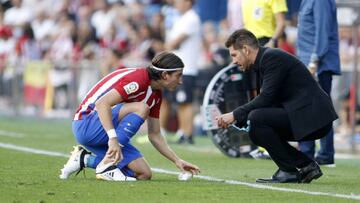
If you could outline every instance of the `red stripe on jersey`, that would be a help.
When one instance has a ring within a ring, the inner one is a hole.
[[[98,92],[101,87],[112,79],[120,74],[122,74],[127,73],[118,79],[120,79],[126,75],[136,70],[134,69],[121,69],[113,72],[106,76],[95,85],[87,94],[81,103],[79,107],[76,112],[75,117],[74,115],[74,120],[78,120],[81,119],[84,112],[85,110],[85,115],[90,113],[91,111],[91,109],[89,109],[89,105],[86,105],[86,104],[89,100],[91,98]],[[114,85],[116,81],[114,81],[106,90],[102,92],[102,93],[106,91]]]

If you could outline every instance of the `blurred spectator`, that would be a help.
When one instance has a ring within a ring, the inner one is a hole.
[[[280,37],[279,36],[278,43],[278,47],[283,50],[293,55],[295,55],[295,49],[293,45],[287,40],[287,36],[285,32],[284,31]]]
[[[210,0],[212,1],[206,0],[196,0],[195,2],[195,6],[196,10],[199,15],[201,22],[207,22],[209,21],[213,23],[214,23],[217,27],[221,21],[225,19],[226,19],[227,13],[227,6],[228,0]]]
[[[50,51],[50,56],[53,61],[57,63],[58,62],[62,62],[62,64],[65,60],[69,60],[72,58],[73,48],[74,44],[72,38],[75,32],[75,25],[73,21],[72,22],[68,15],[62,15],[58,21],[54,33],[56,33],[54,37],[53,44],[51,44]],[[62,66],[64,65],[63,63]]]
[[[41,60],[43,57],[43,50],[40,42],[36,40],[34,31],[29,23],[23,26],[25,27],[24,28],[23,35],[20,40],[18,45],[20,49],[19,48],[19,53],[25,61],[37,60]]]
[[[230,31],[231,32],[244,27],[243,22],[242,5],[242,1],[245,1],[243,0],[228,0],[227,11],[227,19]]]
[[[288,12],[286,14],[286,20],[291,21],[289,22],[297,22],[297,19],[300,6],[301,2],[301,0],[286,0],[287,8],[288,8]],[[298,23],[294,24],[296,25]]]
[[[164,49],[164,39],[160,36],[155,36],[152,41],[151,45],[147,53],[147,58],[152,58],[156,55],[163,51],[164,51],[165,47]]]
[[[91,43],[95,43],[95,33],[89,22],[84,21],[80,21],[77,26],[77,29],[74,36],[73,37],[74,46],[73,49],[73,60],[77,61],[82,59],[84,57],[85,53],[83,53],[84,48],[88,46],[87,45]]]
[[[325,0],[321,1],[313,0],[303,0],[300,7],[299,18],[297,51],[300,59],[304,64],[307,64],[310,71],[318,81],[323,90],[330,96],[332,85],[332,76],[340,74],[339,46],[338,29],[336,10],[336,4],[335,0]],[[315,158],[319,165],[324,165],[335,166],[334,157],[335,152],[334,147],[334,134],[333,129],[324,137],[320,139],[320,149]],[[315,149],[315,141],[308,141],[306,142],[300,142],[300,150],[305,153],[309,157],[314,159]]]
[[[105,70],[102,70],[102,75],[104,75],[108,74],[113,71],[117,69],[122,69],[127,67],[124,64],[123,58],[126,56],[127,52],[129,52],[129,45],[127,41],[118,41],[117,43],[113,43],[106,51],[104,63],[103,65]]]
[[[92,16],[91,19],[91,24],[95,29],[97,38],[103,38],[105,34],[109,31],[115,19],[115,14],[111,9],[111,5],[106,1],[108,0],[97,0],[99,1],[95,1],[95,11]]]
[[[12,7],[11,2],[10,0],[3,0],[1,1],[0,2],[0,10],[3,10],[4,11],[11,7]]]
[[[167,49],[171,50],[182,59],[185,65],[183,72],[183,84],[179,86],[176,92],[172,93],[166,93],[168,94],[163,101],[162,109],[163,113],[162,116],[169,113],[171,101],[169,96],[172,95],[175,100],[178,104],[178,110],[177,108],[179,123],[179,127],[178,134],[180,135],[179,144],[186,142],[192,144],[194,143],[192,134],[193,130],[193,121],[194,111],[192,106],[193,98],[193,89],[198,71],[197,61],[200,55],[201,39],[201,23],[199,17],[192,8],[195,0],[175,0],[175,6],[181,15],[178,19],[176,19],[167,39],[166,46]],[[167,119],[166,115],[160,119]]]
[[[178,10],[174,7],[174,0],[166,0],[166,4],[162,7],[161,13],[164,17],[165,38],[165,42],[169,40],[167,39],[170,35],[170,31],[171,31],[175,21],[176,21],[177,18],[179,18],[180,14]]]
[[[99,62],[95,59],[97,46],[94,42],[90,42],[85,44],[81,51],[82,53],[82,59],[78,65],[79,65],[80,70],[79,79],[79,83],[77,95],[77,99],[80,100],[84,97],[91,87],[97,83],[100,78],[100,71],[101,71],[98,67]]]
[[[215,26],[213,22],[208,21],[208,22],[203,23],[202,28],[202,51],[201,53],[202,55],[199,60],[198,65],[202,68],[209,66],[211,64],[212,56],[213,51],[214,51],[220,46],[218,43],[218,34],[216,30]]]
[[[12,7],[5,11],[4,19],[4,23],[7,25],[15,27],[20,27],[24,25],[25,23],[29,23],[32,19],[32,14],[31,10],[26,7],[22,6],[22,0],[11,0]]]
[[[156,13],[158,14],[154,14],[150,23],[151,28],[154,34],[153,36],[160,37],[164,39],[165,37],[165,31],[164,20],[164,16],[160,14],[162,13]]]
[[[36,40],[38,40],[40,41],[51,36],[53,31],[55,27],[55,23],[52,19],[48,17],[47,13],[43,10],[39,10],[37,14],[35,19],[31,22],[32,29],[33,29]]]
[[[10,84],[11,84],[10,80],[13,78],[13,74],[8,67],[9,64],[8,61],[15,56],[15,46],[16,42],[12,37],[12,31],[10,27],[2,25],[1,16],[2,16],[0,11],[0,97],[6,97],[6,102],[10,102],[8,101],[10,94],[11,96],[11,88]]]
[[[285,12],[287,11],[286,0],[273,0],[275,1],[260,0],[254,1],[250,0],[242,0],[242,8],[244,27],[250,31],[255,34],[259,41],[262,46],[275,47],[278,39],[284,31],[285,27]]]

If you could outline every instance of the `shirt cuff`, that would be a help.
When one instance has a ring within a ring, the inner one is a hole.
[[[317,54],[316,53],[312,53],[310,58],[310,62],[314,62],[315,63],[319,61],[319,58]]]
[[[233,112],[234,118],[236,121],[241,123],[247,120],[248,112],[247,110],[240,106],[241,107],[236,108]]]

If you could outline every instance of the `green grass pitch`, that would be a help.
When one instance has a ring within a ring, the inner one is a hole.
[[[198,165],[202,171],[201,175],[222,180],[237,181],[242,184],[229,184],[229,182],[207,180],[195,177],[189,181],[184,182],[178,181],[176,175],[154,172],[152,181],[122,182],[111,182],[99,181],[95,179],[94,170],[87,168],[85,176],[81,173],[76,177],[72,177],[68,180],[62,180],[58,178],[60,168],[67,161],[67,157],[30,153],[4,147],[8,145],[68,154],[75,142],[71,132],[71,120],[49,120],[0,118],[0,202],[122,202],[154,202],[158,203],[175,202],[301,202],[358,202],[360,198],[360,160],[336,160],[337,168],[323,168],[324,176],[310,184],[274,184],[262,189],[256,188],[255,179],[261,177],[270,177],[277,168],[272,161],[228,158],[218,151],[207,137],[197,137],[195,146],[184,146],[170,145],[183,159]],[[176,167],[158,153],[142,135],[137,135],[132,143],[138,147],[152,167],[169,171],[178,171]],[[286,191],[279,191],[282,187]],[[174,138],[170,136],[170,141]]]

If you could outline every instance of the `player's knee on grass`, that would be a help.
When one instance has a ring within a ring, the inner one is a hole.
[[[135,160],[130,163],[129,162],[128,168],[132,170],[134,172],[135,176],[138,180],[149,180],[152,178],[152,174],[151,169],[146,160],[142,157]]]
[[[139,180],[151,180],[152,176],[152,174],[151,170],[143,170],[136,173],[136,178]]]

